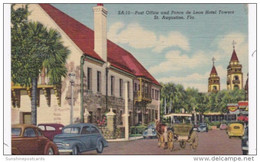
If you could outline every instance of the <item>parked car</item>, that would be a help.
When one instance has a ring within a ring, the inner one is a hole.
[[[39,128],[42,130],[43,135],[51,140],[53,140],[54,136],[58,134],[61,134],[62,132],[62,128],[65,126],[61,124],[39,124],[38,127]]]
[[[82,152],[93,150],[95,150],[99,153],[103,153],[103,148],[108,146],[107,142],[98,128],[92,124],[86,123],[80,123],[78,124],[73,124],[66,126],[62,129],[62,133],[55,136],[53,141],[57,146],[60,153],[70,153],[74,155],[76,155]]]
[[[247,155],[248,153],[248,127],[245,127],[244,134],[244,135],[241,140],[241,144],[242,150],[243,155]]]
[[[197,131],[200,132],[208,132],[208,128],[206,123],[202,123],[198,126]]]
[[[12,131],[11,129],[12,135],[12,154],[15,155],[49,155],[58,154],[58,149],[56,145],[50,140],[44,136],[43,135],[40,129],[33,125],[22,124],[18,124],[16,125],[12,125]]]
[[[238,122],[239,121],[248,122],[248,116],[246,115],[241,115],[237,117]]]
[[[220,130],[226,130],[228,127],[226,124],[222,123],[220,126]]]
[[[147,126],[149,127],[143,131],[143,136],[144,140],[146,138],[156,138],[157,136],[156,130],[155,129],[155,125],[149,125],[151,126]]]
[[[241,122],[231,122],[233,123],[229,123],[227,131],[229,138],[234,137],[232,136],[242,137],[244,134],[244,124]]]

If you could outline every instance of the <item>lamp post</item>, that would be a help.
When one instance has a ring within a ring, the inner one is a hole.
[[[106,111],[108,111],[108,74],[110,66],[110,64],[108,61],[106,64]]]
[[[70,119],[70,124],[73,124],[73,108],[74,96],[73,89],[75,77],[75,73],[71,72],[69,74],[71,86],[71,104]]]

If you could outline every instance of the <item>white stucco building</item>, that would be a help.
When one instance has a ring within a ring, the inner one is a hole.
[[[91,29],[49,4],[29,4],[29,10],[31,13],[29,17],[29,21],[36,21],[41,23],[48,28],[54,29],[61,35],[63,43],[70,51],[66,66],[69,73],[75,73],[75,80],[73,92],[73,122],[90,122],[94,123],[99,119],[111,108],[116,114],[116,124],[121,125],[124,112],[124,82],[128,85],[128,108],[130,116],[129,121],[130,125],[134,125],[141,122],[147,123],[159,117],[160,105],[160,85],[148,71],[135,59],[133,55],[116,44],[107,39],[107,11],[101,3],[93,7],[94,20],[88,20],[94,22],[94,30]],[[44,69],[38,79],[38,94],[37,123],[60,123],[66,125],[70,123],[71,97],[71,87],[69,75],[62,79],[62,83],[58,86],[50,85]],[[31,104],[30,97],[31,89],[12,84],[12,124],[19,123],[30,123],[31,117]],[[81,74],[81,67],[84,69]],[[18,4],[16,7],[22,6]]]

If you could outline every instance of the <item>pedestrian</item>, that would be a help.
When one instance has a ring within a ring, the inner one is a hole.
[[[163,134],[164,140],[164,144],[163,148],[166,149],[167,149],[168,139],[168,127],[166,126],[165,125]]]

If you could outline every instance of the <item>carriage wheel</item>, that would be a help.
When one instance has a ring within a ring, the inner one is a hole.
[[[158,133],[157,137],[158,139],[158,147],[162,146],[161,145],[161,137]]]
[[[174,135],[172,131],[169,131],[168,136],[168,149],[171,151],[173,151],[174,147]]]
[[[164,136],[162,135],[160,135],[160,147],[163,148],[165,147],[164,138]]]
[[[197,149],[198,145],[198,137],[197,134],[192,142],[192,149],[195,150]]]
[[[174,147],[174,141],[170,141],[172,142],[168,142],[168,149],[171,151],[173,151]]]
[[[186,145],[186,141],[182,140],[179,142],[181,148],[184,149],[185,149]]]

